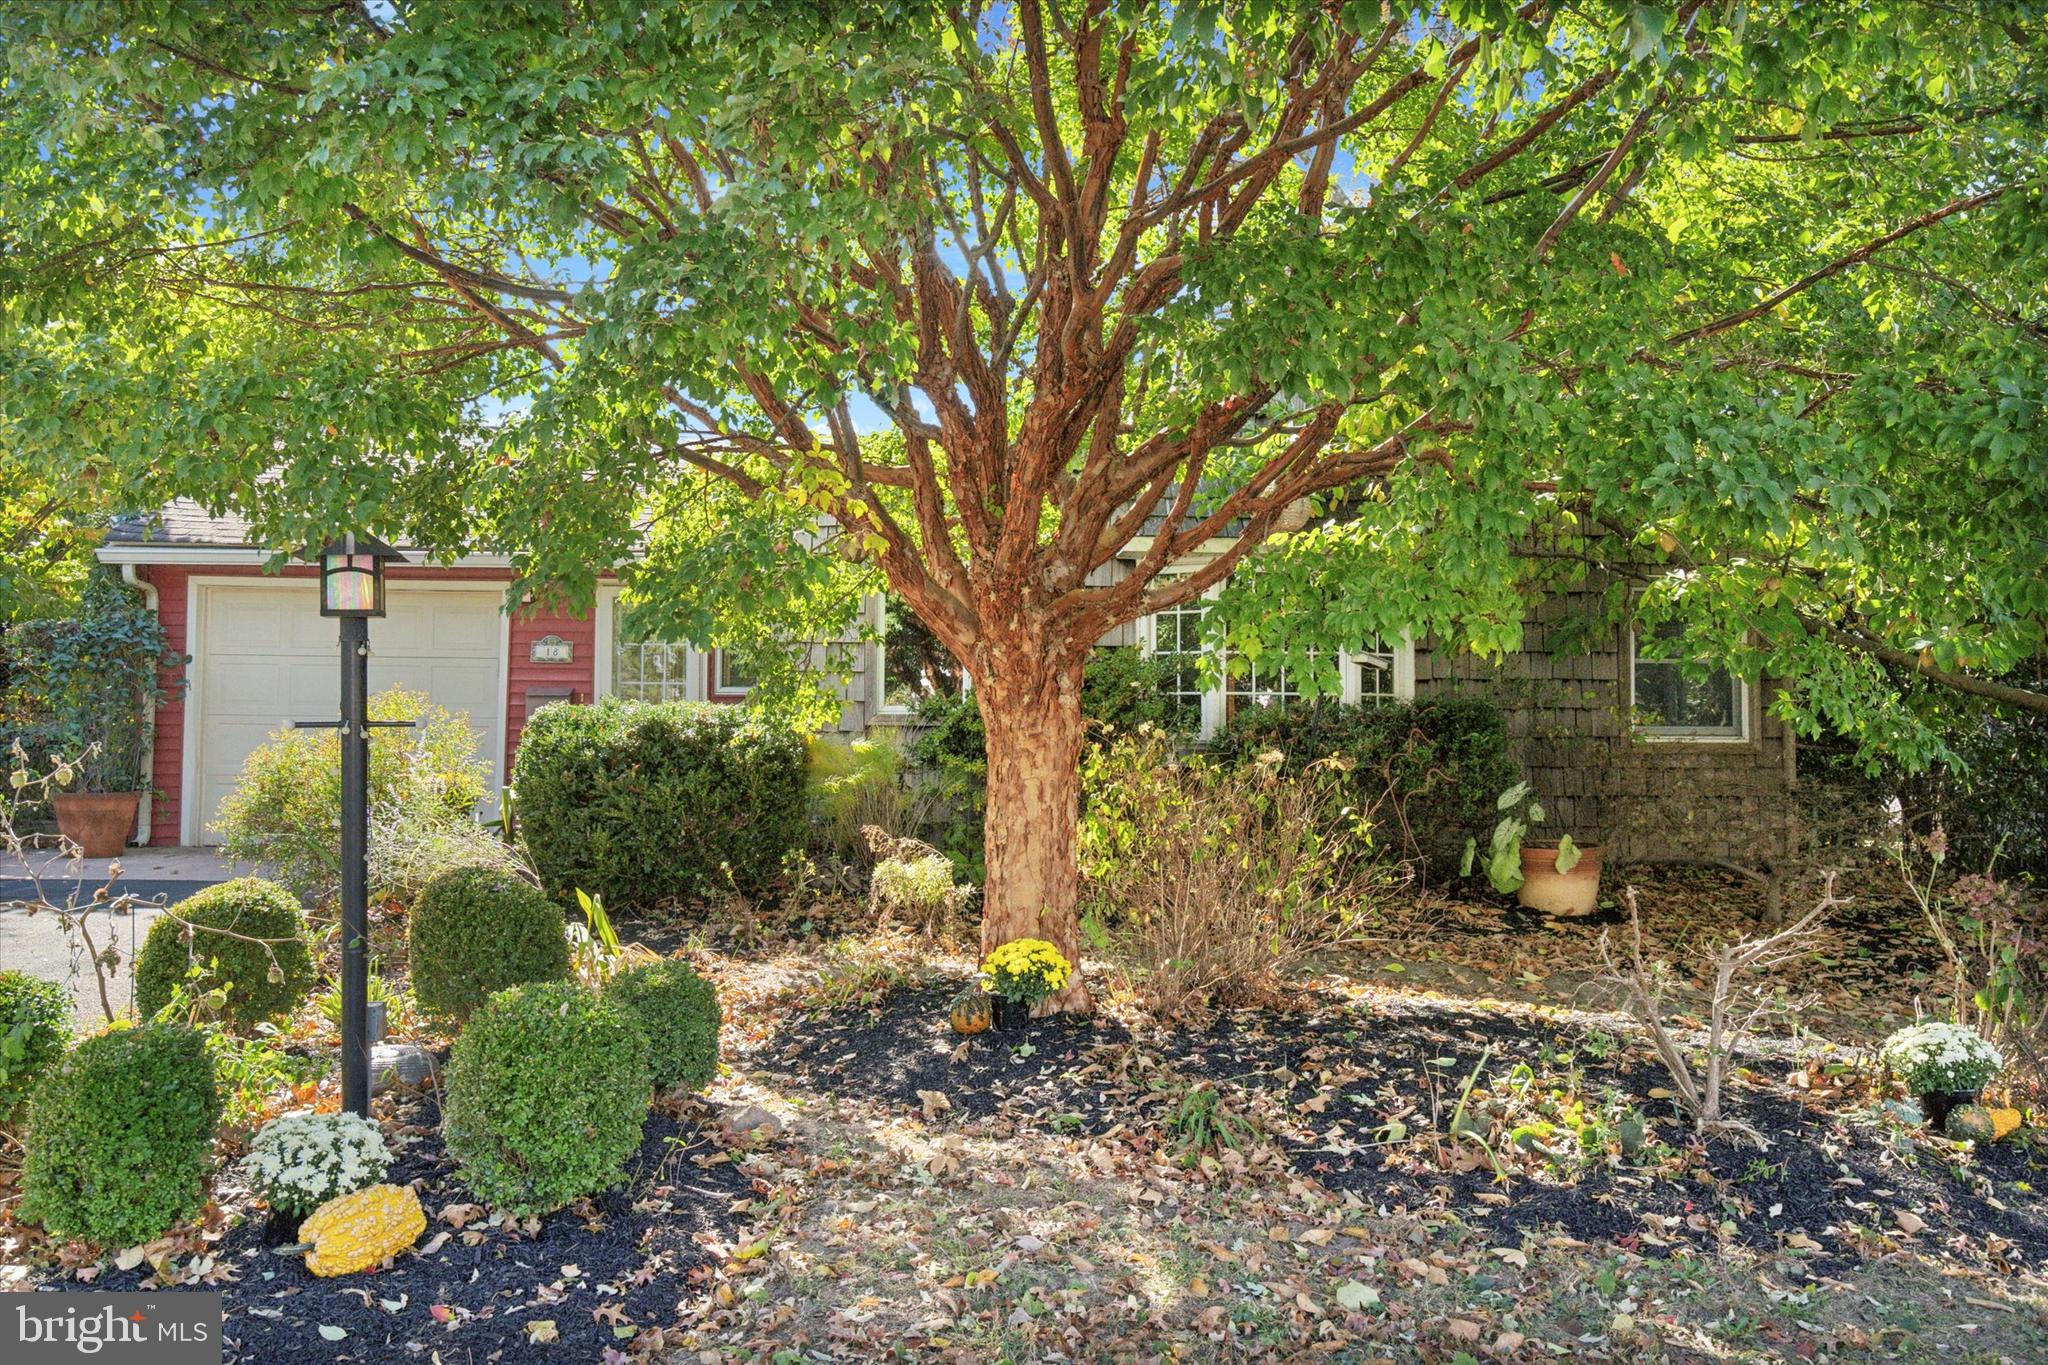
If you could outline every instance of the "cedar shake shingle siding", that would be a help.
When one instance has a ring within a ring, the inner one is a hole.
[[[1564,628],[1573,611],[1593,618],[1603,610],[1597,595],[1583,591],[1554,598],[1532,613],[1525,626],[1524,648],[1496,664],[1419,643],[1416,662],[1417,697],[1453,694],[1491,697],[1505,708],[1514,751],[1546,809],[1545,836],[1570,833],[1580,842],[1600,841],[1613,861],[1723,861],[1751,867],[1778,863],[1790,854],[1795,831],[1790,788],[1795,739],[1783,722],[1768,714],[1770,683],[1747,683],[1748,738],[1738,740],[1649,739],[1633,732],[1630,722],[1630,663],[1626,628],[1601,628],[1584,644],[1585,632]]]

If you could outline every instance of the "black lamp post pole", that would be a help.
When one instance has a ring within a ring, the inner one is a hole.
[[[368,620],[361,616],[342,616],[339,621],[341,664],[341,747],[342,817],[340,834],[342,1104],[346,1111],[366,1117],[370,1109],[367,992],[367,950],[368,928],[367,881],[369,723],[367,709]]]

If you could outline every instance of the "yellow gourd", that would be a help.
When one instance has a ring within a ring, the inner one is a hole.
[[[426,1217],[416,1195],[410,1188],[381,1183],[327,1201],[300,1225],[299,1241],[312,1244],[304,1265],[315,1276],[336,1276],[367,1269],[412,1245],[426,1227]]]
[[[977,1034],[988,1029],[992,1022],[992,998],[977,983],[964,989],[953,998],[949,1014],[951,1025],[956,1033],[967,1035]]]
[[[1989,1112],[1992,1124],[1993,1140],[2000,1141],[2019,1129],[2022,1121],[2020,1111],[2015,1108],[1991,1108]]]

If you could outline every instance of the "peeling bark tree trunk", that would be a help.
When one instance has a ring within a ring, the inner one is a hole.
[[[976,677],[975,693],[985,725],[988,774],[985,825],[986,884],[983,914],[982,953],[1020,937],[1051,941],[1078,970],[1068,987],[1040,1010],[1086,1012],[1090,997],[1079,975],[1077,822],[1083,729],[1080,662],[1049,664],[1041,652],[1036,658],[1018,657],[1012,676]]]

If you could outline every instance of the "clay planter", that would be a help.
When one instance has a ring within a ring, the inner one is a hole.
[[[1520,905],[1554,916],[1575,917],[1590,914],[1597,908],[1601,865],[1601,849],[1598,845],[1581,847],[1579,860],[1569,873],[1560,874],[1556,869],[1558,849],[1524,846],[1520,854],[1523,883],[1517,894]]]
[[[1027,1028],[1031,1017],[1032,1007],[1031,1003],[1012,1001],[997,995],[993,1000],[993,1016],[996,1029],[1004,1031],[1019,1031]]]
[[[112,793],[59,794],[53,800],[58,827],[62,835],[80,845],[86,858],[103,858],[117,856],[125,846],[134,827],[141,793]]]
[[[1952,1110],[1980,1102],[1981,1090],[1963,1091],[1935,1091],[1922,1094],[1918,1098],[1923,1113],[1931,1130],[1937,1133],[1945,1132],[1948,1116]]]

